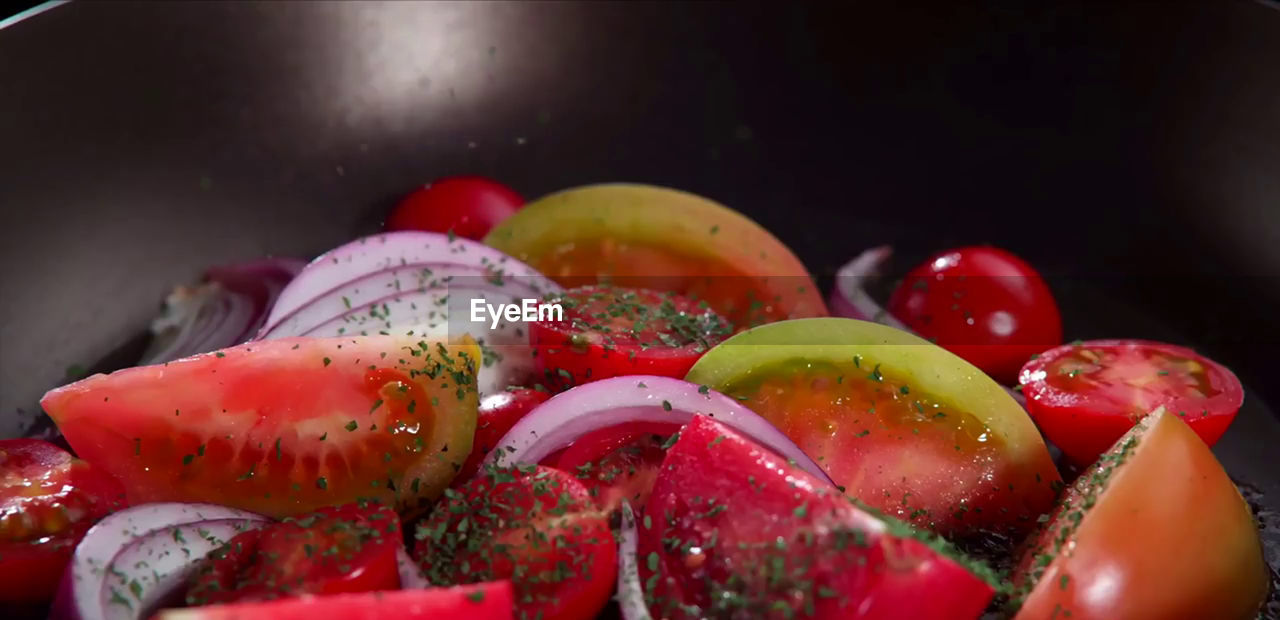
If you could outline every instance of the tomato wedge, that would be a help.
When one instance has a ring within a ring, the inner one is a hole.
[[[186,604],[195,606],[222,603],[269,600],[306,594],[332,594],[396,589],[400,587],[396,551],[404,545],[400,522],[394,510],[374,503],[355,503],[338,507],[326,508],[300,518],[288,518],[279,523],[238,534],[206,558],[194,575],[186,594]]]
[[[415,555],[430,583],[446,586],[510,578],[516,594],[518,619],[591,620],[607,604],[616,576],[616,546],[605,517],[594,507],[587,490],[569,474],[550,468],[531,466],[508,468],[489,466],[460,489],[446,491],[446,500],[435,508],[427,520],[417,525]]]
[[[564,389],[591,381],[632,374],[656,375],[682,378],[702,354],[733,332],[729,323],[707,307],[682,296],[643,289],[629,289],[598,285],[571,289],[555,300],[565,310],[560,320],[535,322],[530,329],[531,342],[536,347],[538,363],[548,384]]]
[[[485,396],[480,401],[477,416],[477,422],[472,451],[453,483],[455,487],[468,481],[478,470],[483,459],[521,418],[535,407],[549,399],[552,395],[549,391],[524,388],[510,388],[502,392]]]
[[[1242,404],[1244,395],[1242,385],[1231,371],[1187,348],[1142,340],[1099,340],[1066,345],[1046,352],[1024,365],[1019,378],[1030,414],[1051,441],[1077,465],[1089,465],[1148,412],[1161,407],[1183,419],[1209,447],[1216,443],[1231,423]]]
[[[813,618],[818,619],[871,618],[977,618],[995,593],[992,585],[915,537],[907,527],[890,525],[861,509],[828,484],[778,459],[773,453],[706,416],[695,416],[668,453],[637,531],[640,574],[651,613],[660,618]]]
[[[523,199],[511,189],[493,180],[476,176],[463,176],[439,179],[408,194],[392,211],[386,222],[386,230],[418,230],[454,234],[468,239],[479,240],[495,225],[517,211],[524,203]]]
[[[673,292],[706,302],[735,325],[745,326],[787,318],[825,316],[827,312],[820,293],[802,263],[775,237],[747,217],[705,198],[673,189],[633,184],[602,184],[566,190],[538,199],[495,227],[483,241],[529,264],[568,288],[606,281],[622,286]]]
[[[794,320],[761,326],[734,336],[704,355],[685,378],[743,400],[748,407],[774,423],[831,475],[852,497],[889,514],[947,535],[964,536],[989,531],[1016,538],[1034,527],[1036,518],[1051,507],[1062,482],[1042,438],[1027,414],[999,385],[964,360],[911,334],[875,323],[835,318]]]
[[[0,603],[37,602],[51,598],[78,542],[95,522],[109,513],[125,506],[124,488],[108,475],[50,443],[34,439],[0,439]]]
[[[89,378],[48,393],[41,403],[74,449],[86,460],[122,481],[131,503],[170,501],[218,503],[274,516],[298,515],[324,507],[372,497],[408,512],[441,494],[472,448],[476,407],[475,372],[481,356],[475,344],[449,345],[399,337],[373,337],[326,339],[289,339],[255,342],[162,365],[135,368]]]
[[[382,620],[388,618],[399,620],[438,620],[448,618],[464,618],[468,620],[511,620],[513,597],[509,582],[491,582],[457,587],[291,598],[268,601],[165,610],[156,616],[156,620],[314,620],[322,618],[340,618],[344,620]]]
[[[610,515],[619,510],[624,500],[639,508],[643,507],[649,496],[670,439],[680,429],[679,425],[650,422],[630,422],[592,432],[580,437],[567,448],[543,461],[544,464],[572,474],[586,487],[600,509]]]
[[[1176,415],[1160,409],[1138,423],[1072,485],[1045,528],[1024,553],[1018,578],[1022,603],[1017,619],[1066,618],[1073,620],[1153,620],[1171,618],[1253,619],[1267,594],[1269,578],[1255,521],[1240,493],[1203,441]]]

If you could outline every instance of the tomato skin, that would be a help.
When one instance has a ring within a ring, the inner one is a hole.
[[[618,510],[624,500],[641,510],[648,499],[665,454],[664,446],[670,437],[680,430],[680,425],[650,422],[630,422],[588,433],[577,439],[567,448],[549,457],[542,463],[570,474],[586,487],[600,509],[608,514]]]
[[[823,318],[778,322],[739,333],[705,354],[685,379],[743,400],[746,406],[775,424],[853,496],[883,512],[945,535],[966,535],[984,529],[1017,538],[1034,529],[1036,518],[1052,507],[1062,481],[1041,436],[1029,416],[1005,390],[968,362],[905,331],[855,319]],[[886,419],[884,408],[866,402],[866,398],[890,400],[904,417]],[[927,412],[913,408],[917,398],[929,403]]]
[[[547,467],[523,466],[512,468],[488,466],[459,490],[450,490],[425,522],[418,523],[414,553],[429,582],[442,587],[489,580],[512,579],[518,619],[592,620],[606,604],[613,589],[617,568],[617,550],[606,518],[596,510],[586,489],[567,473]]]
[[[537,321],[530,326],[530,341],[537,351],[536,362],[547,383],[561,390],[593,381],[627,375],[651,375],[682,378],[702,354],[731,333],[731,326],[715,312],[683,296],[644,289],[632,289],[608,286],[586,286],[569,290],[559,297],[565,315],[559,321]]]
[[[524,388],[517,388],[485,396],[480,400],[477,416],[476,430],[471,453],[459,472],[453,483],[454,487],[460,486],[470,480],[479,468],[484,458],[519,420],[553,395],[548,391]]]
[[[254,342],[161,365],[132,368],[89,378],[49,392],[41,403],[78,455],[121,481],[132,504],[167,501],[216,503],[275,517],[303,514],[319,508],[369,498],[396,505],[403,513],[415,512],[442,493],[472,448],[477,397],[474,378],[481,354],[475,343],[432,343],[405,336],[374,336],[325,339],[299,338]]]
[[[90,527],[105,515],[125,507],[124,489],[119,482],[51,443],[34,439],[0,439],[0,602],[36,602],[51,599],[76,545]]]
[[[190,606],[268,600],[306,594],[320,595],[397,589],[400,585],[396,550],[404,544],[399,518],[390,508],[370,503],[324,508],[312,514],[238,534],[207,558],[193,576],[185,598]]]
[[[960,356],[1007,385],[1013,382],[1021,366],[1034,354],[1062,343],[1061,314],[1052,294],[1040,275],[1030,265],[1011,253],[994,247],[972,246],[940,252],[910,271],[891,295],[888,305],[889,312],[917,333]]]
[[[524,203],[524,199],[511,189],[495,181],[480,176],[457,176],[437,180],[408,194],[395,208],[387,220],[386,229],[391,231],[416,230],[443,233],[449,232],[471,240],[480,240],[496,225],[516,212]]]
[[[444,618],[464,618],[468,620],[511,620],[513,599],[510,583],[503,581],[447,588],[441,588],[279,599],[270,601],[163,610],[155,620],[315,620],[321,618],[340,618],[344,620],[381,620],[387,618],[402,620],[438,620]]]
[[[941,619],[978,617],[991,599],[995,589],[964,567],[861,509],[824,482],[780,460],[776,455],[708,417],[695,415],[668,453],[638,528],[638,560],[650,611],[657,618],[733,617],[843,619]]]
[[[1267,594],[1269,578],[1256,524],[1239,491],[1202,440],[1174,413],[1153,414],[1117,443],[1112,452],[1080,477],[1046,527],[1024,554],[1017,581],[1025,585],[1038,576],[1016,618],[1026,620],[1056,617],[1077,620],[1253,619]],[[1080,517],[1080,506],[1091,506]]]
[[[1148,412],[1160,406],[1183,419],[1208,446],[1214,445],[1228,428],[1243,402],[1244,390],[1238,379],[1229,369],[1184,347],[1143,340],[1098,340],[1065,345],[1046,352],[1025,364],[1019,376],[1028,411],[1045,434],[1073,463],[1083,466],[1091,463]],[[1079,355],[1106,355],[1101,364],[1082,366],[1097,371],[1074,374],[1061,366]],[[1205,388],[1214,394],[1208,397],[1194,394],[1170,394],[1170,389],[1185,388],[1188,380],[1194,382],[1201,377]],[[1163,359],[1185,360],[1202,368],[1202,373],[1181,373],[1175,364],[1159,365],[1160,361],[1150,361],[1153,355]],[[1155,384],[1156,391],[1146,389],[1148,384]],[[1141,387],[1125,382],[1144,382]]]

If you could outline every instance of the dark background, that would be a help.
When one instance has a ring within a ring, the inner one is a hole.
[[[1069,338],[1148,336],[1189,344],[1233,367],[1251,387],[1250,400],[1278,402],[1273,316],[1280,295],[1280,13],[1262,2],[1233,2],[932,6],[669,3],[73,3],[0,30],[0,411],[32,416],[35,401],[73,366],[89,366],[142,331],[171,286],[193,280],[206,265],[270,254],[309,256],[376,227],[393,198],[430,178],[461,173],[492,175],[530,196],[598,181],[646,181],[704,194],[746,212],[790,245],[824,283],[842,262],[871,244],[895,243],[906,261],[954,244],[992,242],[1024,256],[1048,275],[1063,307]]]

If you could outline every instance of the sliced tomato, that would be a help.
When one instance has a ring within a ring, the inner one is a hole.
[[[328,339],[286,339],[256,342],[160,365],[135,368],[89,378],[48,393],[41,403],[79,456],[121,480],[132,503],[174,501],[219,503],[274,516],[302,514],[326,506],[372,497],[410,512],[442,492],[471,450],[476,408],[475,372],[481,356],[475,344],[447,345],[408,338],[378,336]]]
[[[634,374],[665,376],[682,378],[702,354],[732,333],[731,325],[707,306],[675,294],[642,289],[629,289],[597,285],[568,290],[554,301],[565,311],[560,320],[538,321],[530,327],[531,343],[536,347],[538,364],[548,383],[562,389],[601,379]]]
[[[861,509],[828,484],[777,458],[772,452],[706,416],[695,416],[668,453],[637,531],[640,577],[651,613],[660,618],[914,618],[977,618],[994,595],[992,586],[960,563],[929,547],[904,526],[892,526]]]
[[[1252,620],[1267,595],[1269,579],[1257,528],[1246,502],[1209,449],[1177,415],[1160,409],[1136,425],[1072,485],[1044,529],[1025,552],[1017,578],[1022,605],[1017,619],[1068,618],[1072,620],[1201,618]]]
[[[399,516],[390,508],[370,502],[323,509],[300,518],[288,518],[279,523],[238,534],[206,558],[194,575],[186,594],[187,605],[195,605],[268,600],[306,594],[331,594],[396,589],[400,587],[396,551],[404,545]]]
[[[802,264],[789,249],[759,225],[739,213],[700,196],[661,187],[624,184],[607,184],[570,189],[539,199],[493,229],[484,242],[521,260],[569,288],[605,281],[621,286],[673,292],[710,303],[713,309],[739,327],[788,318],[824,316],[828,313],[817,287]]]
[[[1050,509],[1062,482],[1042,438],[1027,414],[1000,386],[959,357],[903,331],[854,319],[806,319],[765,325],[734,336],[703,356],[686,378],[742,400],[746,406],[774,423],[854,497],[886,513],[947,535],[965,536],[987,531],[1014,537],[1033,529],[1037,516]]]
[[[0,439],[0,602],[36,602],[51,598],[77,543],[98,519],[125,506],[124,490],[120,483],[101,471],[52,444],[36,439]]]
[[[940,252],[910,271],[890,298],[887,310],[917,333],[960,356],[1003,383],[1013,382],[1021,366],[1034,354],[1062,343],[1062,323],[1055,299],[1041,276],[1027,263],[1011,253],[994,247],[974,246]]]
[[[650,422],[630,422],[592,432],[580,437],[564,450],[548,458],[542,463],[572,474],[586,487],[600,509],[610,514],[620,509],[623,500],[640,509],[646,503],[664,457],[668,441],[680,429],[679,425]]]
[[[525,201],[513,190],[493,180],[476,176],[461,176],[437,180],[408,194],[395,208],[387,219],[386,228],[391,231],[414,230],[454,234],[469,239],[478,240],[484,237],[492,227],[514,214]]]
[[[511,620],[513,600],[510,584],[504,581],[455,587],[310,597],[298,597],[267,601],[164,610],[154,620],[315,620],[321,618],[340,618],[344,620],[383,620],[390,617],[399,620],[436,620],[448,618],[462,618],[468,620]]]
[[[1210,447],[1219,440],[1243,403],[1243,387],[1231,371],[1185,347],[1140,340],[1099,340],[1070,344],[1047,351],[1024,365],[1019,377],[1030,414],[1049,439],[1076,465],[1089,465],[1146,414],[1160,406],[1182,418]]]
[[[522,417],[534,408],[551,397],[551,393],[545,390],[516,388],[482,397],[479,404],[476,429],[471,453],[453,483],[456,487],[466,482],[475,474],[484,458]]]
[[[431,584],[446,586],[510,578],[515,591],[518,619],[591,620],[604,607],[613,589],[616,572],[616,547],[606,519],[594,506],[586,489],[567,473],[544,467],[501,468],[489,466],[459,490],[448,490],[446,498],[417,529],[415,555]]]

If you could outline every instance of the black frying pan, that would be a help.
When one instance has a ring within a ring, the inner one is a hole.
[[[102,370],[131,365],[145,344],[144,329],[168,289],[193,278],[207,265],[271,254],[309,256],[377,227],[392,199],[430,178],[461,173],[492,175],[530,196],[590,182],[624,180],[674,186],[712,197],[750,215],[791,246],[827,285],[836,265],[867,246],[891,241],[906,261],[951,244],[989,242],[1014,250],[1048,274],[1063,307],[1069,337],[1147,337],[1191,345],[1234,368],[1250,389],[1239,418],[1215,450],[1232,476],[1262,491],[1265,523],[1280,509],[1280,419],[1267,404],[1280,402],[1272,312],[1280,302],[1280,13],[1266,3],[1060,4],[922,8],[875,2],[831,6],[603,3],[78,3],[54,8],[0,31],[0,437],[34,431],[44,424],[35,402],[73,367]]]

